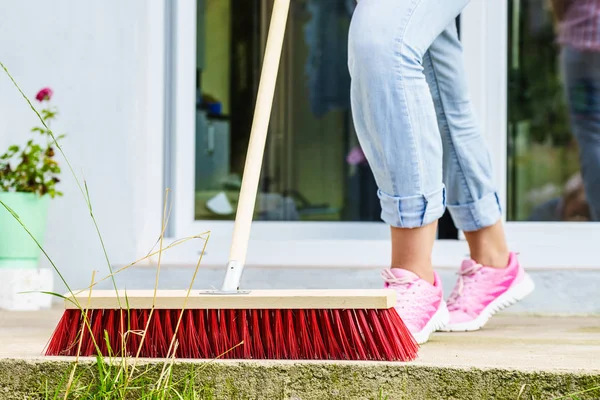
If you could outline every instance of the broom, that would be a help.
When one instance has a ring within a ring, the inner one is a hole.
[[[228,263],[221,290],[200,292],[188,290],[156,290],[138,291],[88,290],[67,294],[65,298],[65,311],[47,346],[46,356],[92,356],[100,353],[105,356],[173,357],[201,359],[228,358],[259,359],[314,359],[407,361],[416,358],[418,345],[394,308],[397,294],[392,290],[266,290],[240,291],[239,286],[245,261],[281,52],[290,0],[275,0],[269,30],[253,122]]]

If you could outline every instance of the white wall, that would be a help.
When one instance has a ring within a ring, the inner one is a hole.
[[[50,86],[55,92],[53,103],[61,109],[58,120],[53,127],[56,133],[68,133],[63,147],[76,172],[87,180],[95,212],[112,262],[118,264],[130,262],[139,254],[143,233],[156,228],[156,224],[146,218],[148,210],[139,208],[140,200],[148,196],[156,196],[159,208],[161,193],[148,193],[146,183],[150,179],[162,179],[146,174],[148,163],[162,166],[161,144],[144,141],[145,133],[152,129],[162,130],[162,66],[163,2],[158,0],[113,0],[91,1],[69,0],[1,0],[2,22],[0,26],[0,60],[6,64],[26,94],[32,98],[41,87]],[[80,287],[89,283],[94,268],[102,277],[108,272],[101,248],[81,193],[63,160],[63,181],[60,186],[66,196],[53,202],[51,208],[46,247],[71,286]],[[27,136],[36,119],[23,100],[4,74],[0,74],[0,149]]]

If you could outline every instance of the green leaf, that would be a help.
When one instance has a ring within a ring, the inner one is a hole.
[[[41,112],[42,118],[45,120],[53,119],[56,116],[57,112],[49,110],[50,109],[42,109]]]
[[[65,296],[64,295],[53,292],[43,291],[26,291],[22,292],[17,292],[17,294],[31,294],[33,293],[50,295],[53,296],[58,297],[64,300],[69,300],[70,302],[70,299]]]

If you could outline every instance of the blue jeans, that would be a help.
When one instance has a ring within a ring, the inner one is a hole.
[[[586,197],[590,210],[590,216],[593,221],[600,221],[600,52],[582,51],[565,45],[561,53],[561,64],[567,100],[569,108],[572,131],[578,143],[581,171]]]
[[[457,227],[464,231],[474,231],[495,224],[501,217],[500,202],[493,183],[491,163],[488,150],[477,125],[468,93],[462,57],[462,50],[454,20],[467,4],[469,0],[359,0],[352,18],[349,35],[349,69],[351,77],[351,103],[354,122],[360,144],[374,173],[382,208],[382,219],[393,227],[414,228],[430,224],[440,218],[447,206]]]

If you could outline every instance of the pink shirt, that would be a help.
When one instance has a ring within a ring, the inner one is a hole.
[[[559,39],[559,43],[572,46],[581,50],[596,50],[600,51],[600,0],[573,0],[560,26]]]

